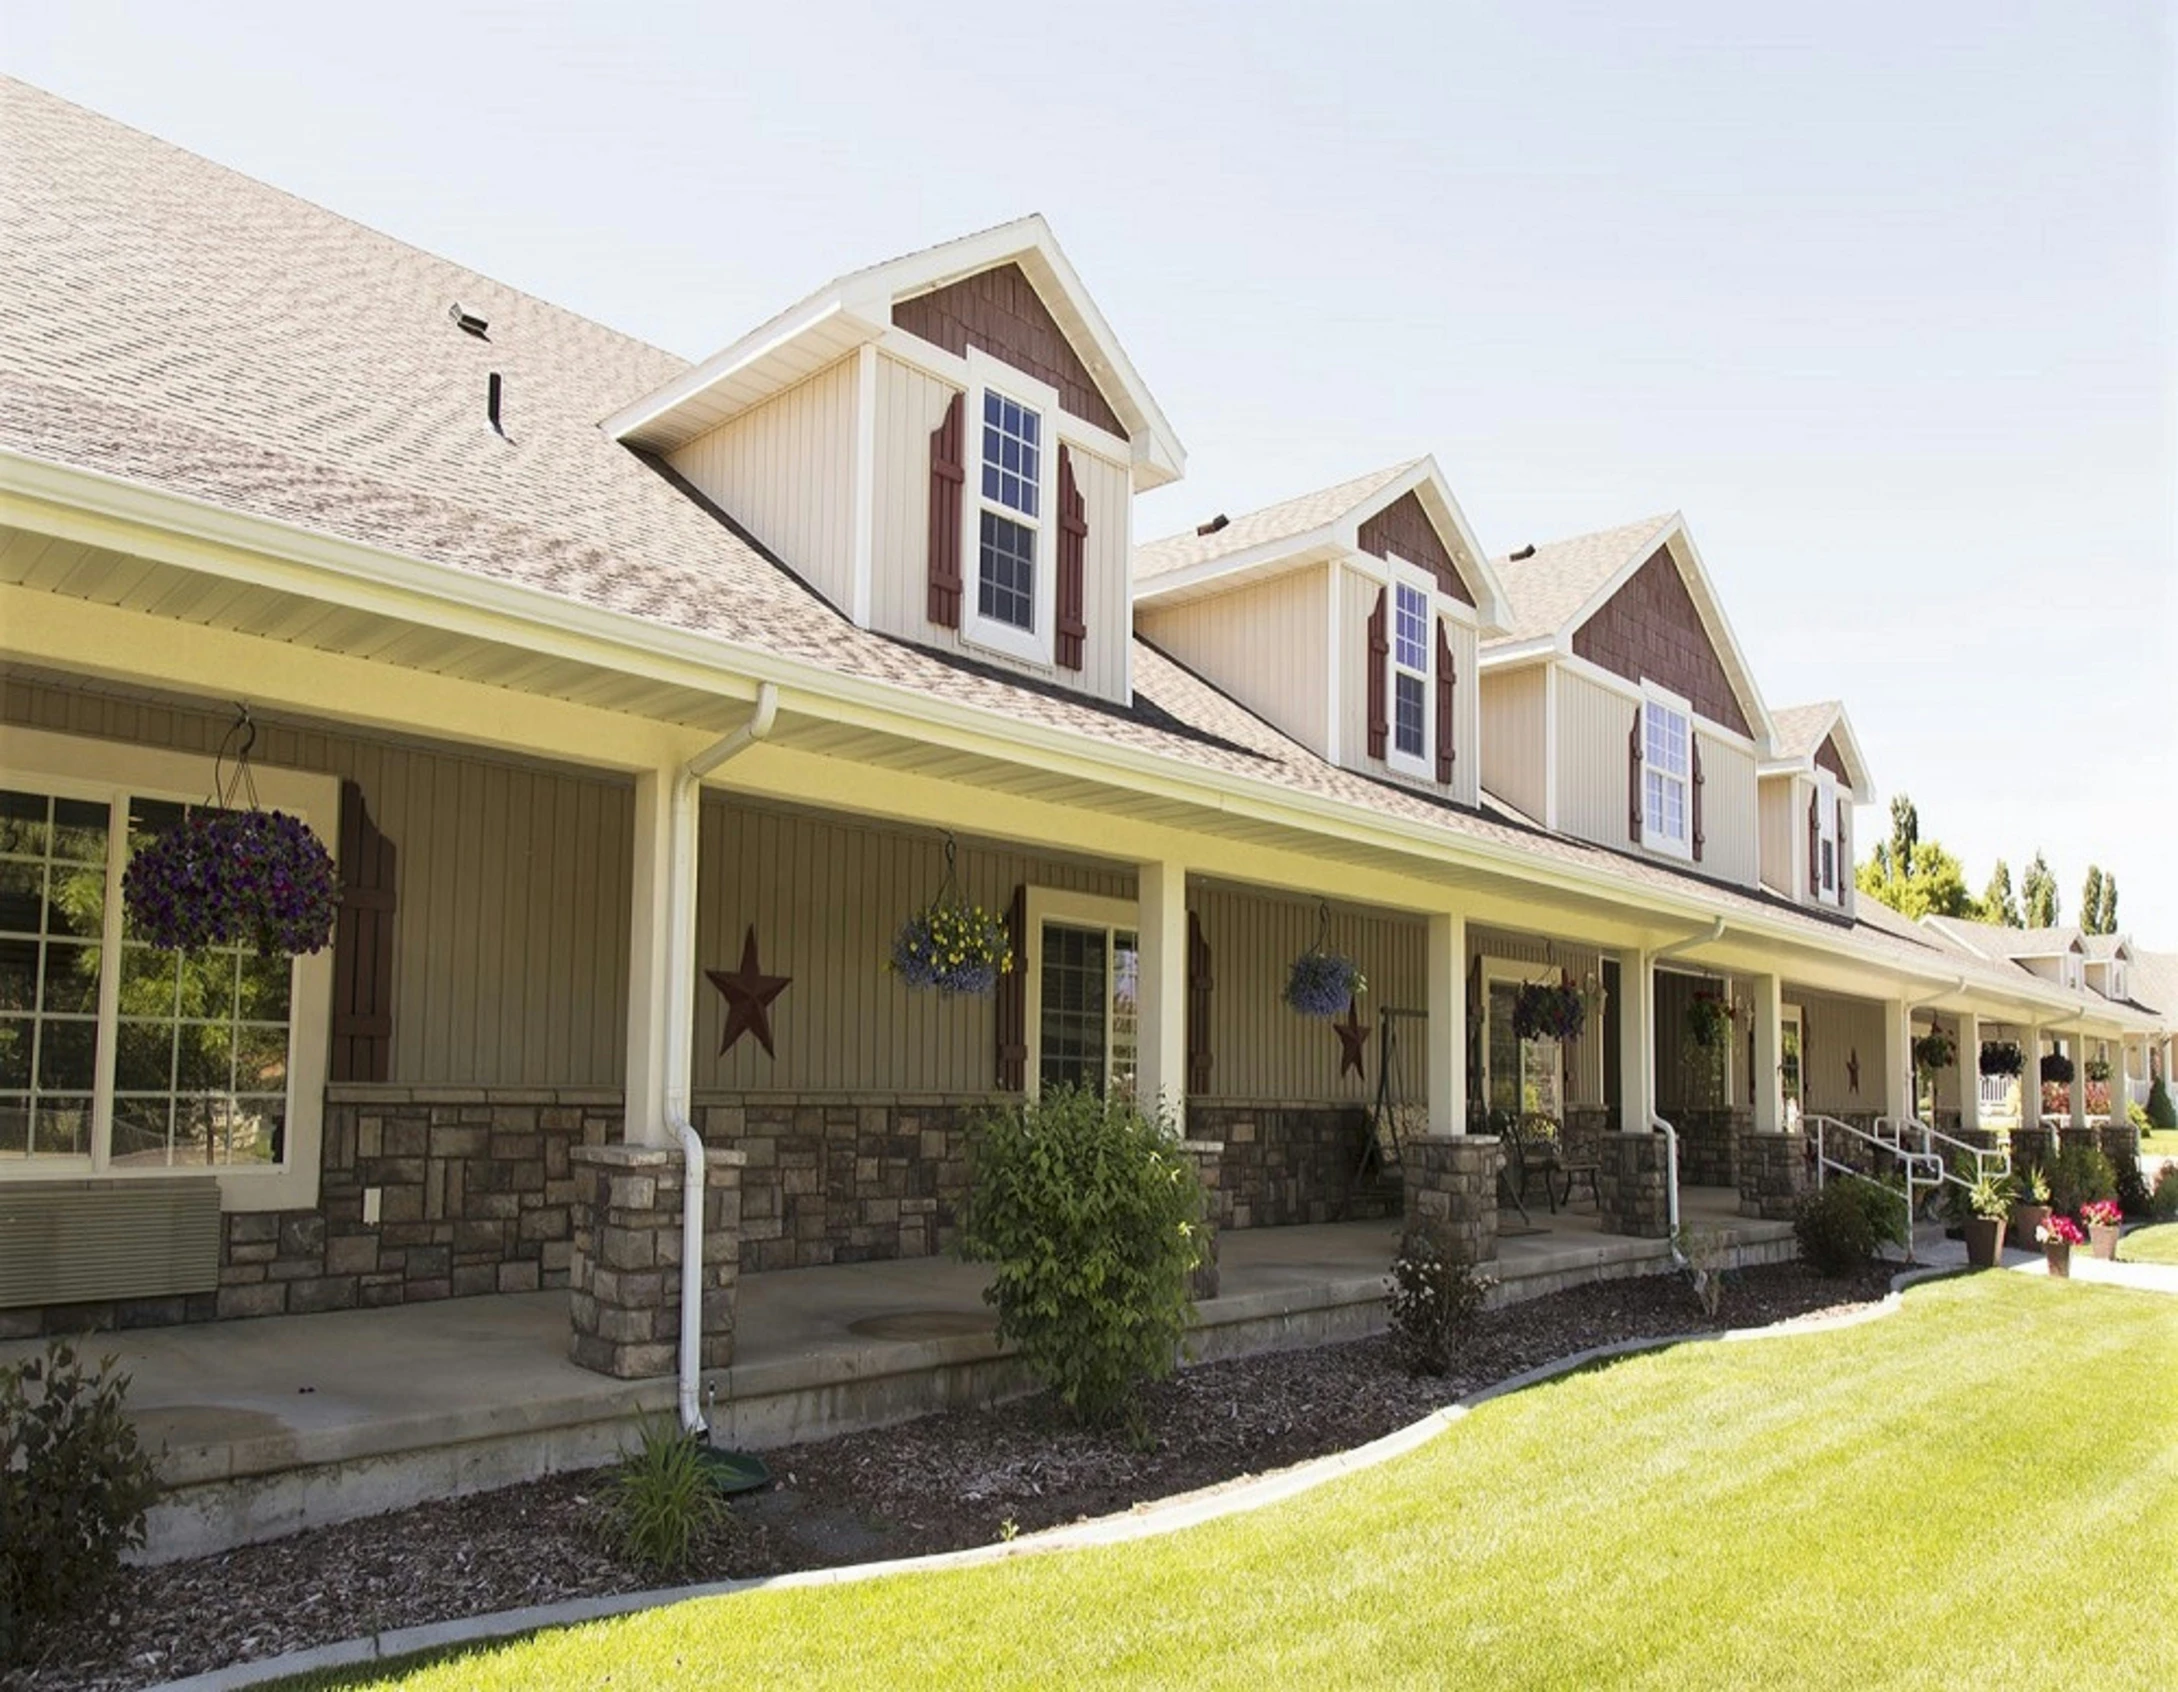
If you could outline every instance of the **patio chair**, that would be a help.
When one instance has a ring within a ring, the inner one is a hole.
[[[1549,1212],[1554,1215],[1559,1201],[1554,1182],[1564,1168],[1560,1150],[1558,1124],[1545,1114],[1530,1113],[1508,1119],[1505,1143],[1506,1174],[1516,1188],[1521,1209],[1525,1211],[1526,1192],[1531,1176],[1540,1175]]]
[[[1592,1199],[1600,1212],[1600,1190],[1598,1183],[1600,1168],[1600,1152],[1599,1135],[1591,1119],[1586,1132],[1576,1132],[1570,1119],[1559,1136],[1559,1169],[1564,1178],[1561,1199],[1570,1209],[1575,1183],[1585,1180],[1590,1187]]]

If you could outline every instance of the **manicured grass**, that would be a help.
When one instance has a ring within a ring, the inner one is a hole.
[[[2171,1525],[2178,1520],[2178,1299],[2127,1290],[1987,1273],[1916,1289],[1898,1316],[1827,1334],[1685,1347],[1632,1359],[1494,1402],[1412,1455],[1266,1510],[1136,1544],[826,1589],[758,1592],[584,1626],[390,1671],[384,1666],[300,1684],[450,1692],[455,1688],[1071,1686],[1914,1687],[2055,1685],[2085,1676],[2100,1692],[2168,1684]]]
[[[2143,1132],[2140,1141],[2142,1156],[2178,1156],[2178,1130],[2151,1131]]]
[[[2129,1231],[2120,1241],[2118,1252],[2119,1261],[2159,1264],[2178,1265],[2178,1223],[2166,1223]]]

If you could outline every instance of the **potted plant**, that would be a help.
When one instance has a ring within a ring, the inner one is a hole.
[[[2094,1257],[2108,1261],[2115,1261],[2122,1222],[2122,1209],[2115,1200],[2093,1200],[2082,1207],[2081,1216],[2086,1225]]]
[[[1513,1023],[1515,1036],[1523,1041],[1545,1039],[1564,1042],[1578,1039],[1585,1024],[1586,1008],[1582,995],[1568,977],[1555,984],[1527,983],[1520,988],[1514,1000]]]
[[[1366,979],[1352,960],[1320,944],[1299,955],[1292,963],[1282,997],[1291,1008],[1302,1015],[1328,1020],[1336,1018],[1367,989]]]
[[[1930,1074],[1950,1068],[1956,1060],[1956,1042],[1953,1035],[1940,1027],[1933,1027],[1929,1033],[1915,1038],[1912,1044],[1912,1058],[1914,1065],[1919,1071]]]
[[[2024,1072],[2024,1054],[2020,1045],[2014,1041],[1988,1041],[1982,1043],[1979,1055],[1979,1072],[1985,1077],[2016,1077]]]
[[[1709,992],[1696,992],[1689,1003],[1687,1019],[1687,1036],[1691,1043],[1707,1052],[1722,1047],[1729,1037],[1735,1014],[1732,1006],[1719,995]]]
[[[2071,1248],[2084,1241],[2078,1226],[2068,1217],[2056,1213],[2037,1230],[2037,1239],[2043,1248],[2049,1275],[2059,1278],[2069,1278]]]
[[[2012,1238],[2023,1249],[2030,1249],[2039,1242],[2038,1230],[2050,1217],[2050,1187],[2046,1172],[2038,1165],[2029,1169],[2025,1177],[2026,1203],[2015,1205],[2011,1213]]]
[[[123,900],[135,936],[164,951],[197,952],[211,947],[248,945],[266,959],[313,954],[330,942],[338,908],[337,876],[331,855],[306,822],[284,812],[200,807],[137,847],[123,876]]]
[[[2001,1241],[2017,1195],[2017,1186],[2010,1174],[1984,1174],[1974,1184],[1968,1198],[1971,1214],[1963,1225],[1969,1265],[1981,1268],[1995,1267],[2000,1261]]]
[[[991,992],[1000,976],[1011,972],[1014,961],[1005,918],[983,907],[942,899],[909,916],[895,935],[889,966],[911,989],[934,989],[945,995],[979,995]]]
[[[2045,1085],[2069,1086],[2075,1076],[2075,1067],[2071,1058],[2064,1053],[2053,1052],[2042,1055],[2039,1069],[2040,1079]]]

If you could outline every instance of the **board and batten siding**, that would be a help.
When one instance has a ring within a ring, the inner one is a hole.
[[[671,453],[667,462],[838,608],[850,609],[853,597],[856,370],[856,358],[847,357]]]
[[[1805,840],[1805,797],[1800,783],[1789,774],[1760,778],[1758,799],[1759,869],[1762,886],[1789,898],[1805,902],[1807,888],[1802,856],[1795,843]]]
[[[1756,760],[1751,750],[1696,729],[1702,746],[1704,855],[1700,868],[1703,873],[1752,888],[1759,880],[1759,833]]]
[[[1136,624],[1143,637],[1318,754],[1327,756],[1329,743],[1330,565],[1296,570],[1179,605],[1141,607]]]
[[[1469,980],[1473,983],[1476,963],[1482,960],[1531,966],[1533,972],[1523,978],[1554,984],[1555,971],[1570,975],[1577,986],[1593,973],[1600,982],[1603,957],[1598,949],[1550,941],[1536,936],[1471,925],[1467,932]],[[1566,1102],[1572,1107],[1601,1106],[1604,1098],[1604,1044],[1601,1027],[1590,1027],[1565,1053]]]
[[[1538,824],[1546,822],[1546,789],[1549,775],[1546,712],[1550,665],[1536,664],[1489,673],[1481,688],[1482,781],[1490,792]]]
[[[1783,1001],[1801,1010],[1803,1050],[1803,1110],[1837,1116],[1884,1113],[1888,1110],[1885,1074],[1885,1009],[1883,1003],[1802,989],[1788,981],[1783,984]],[[1858,1059],[1859,1091],[1852,1088],[1852,1061]]]
[[[1211,1083],[1198,1097],[1211,1102],[1368,1104],[1375,1096],[1383,1036],[1374,1032],[1366,1045],[1365,1078],[1339,1074],[1340,1044],[1328,1024],[1296,1014],[1281,997],[1292,961],[1316,941],[1319,919],[1317,903],[1215,884],[1192,889],[1189,902],[1210,949],[1215,986],[1211,995]],[[1380,1031],[1379,1012],[1385,1008],[1426,1008],[1426,922],[1387,912],[1332,908],[1328,944],[1357,964],[1369,984],[1358,1011],[1364,1023]],[[1401,1028],[1403,1089],[1415,1102],[1426,1098],[1426,1055],[1419,1022]]]
[[[254,762],[334,775],[358,783],[373,820],[398,851],[391,1074],[393,1083],[492,1086],[615,1086],[623,1079],[633,809],[629,789],[605,778],[261,721]],[[6,723],[201,754],[206,788],[230,717],[10,679],[4,689]]]
[[[941,379],[891,357],[878,356],[873,473],[871,627],[916,643],[959,652],[980,662],[1125,704],[1130,686],[1128,651],[1131,640],[1131,485],[1128,468],[1068,442],[1087,525],[1084,566],[1085,665],[1081,671],[1031,664],[975,645],[927,619],[931,434],[942,421],[955,389]],[[1054,544],[1056,512],[1046,517],[1045,544]],[[973,560],[962,569],[967,594],[974,593]],[[972,475],[976,430],[967,432]],[[972,520],[963,526],[966,536],[977,532]],[[1055,453],[1060,441],[1053,435],[1047,445]]]
[[[1481,711],[1476,630],[1452,618],[1443,621],[1456,663],[1454,776],[1448,786],[1394,772],[1385,760],[1368,757],[1367,667],[1369,662],[1367,624],[1386,582],[1352,567],[1340,567],[1340,626],[1338,632],[1340,716],[1340,762],[1348,768],[1394,784],[1470,806],[1478,804],[1481,781]],[[1433,694],[1425,707],[1433,724],[1435,705]]]

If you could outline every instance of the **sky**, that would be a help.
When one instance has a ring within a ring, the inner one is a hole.
[[[111,5],[0,0],[0,68],[681,355],[702,357],[839,272],[1041,210],[1190,452],[1186,479],[1141,501],[1135,532],[1147,538],[1431,451],[1489,551],[1682,510],[1771,706],[1844,698],[1884,799],[1903,789],[1979,890],[1995,860],[2046,852],[2071,920],[2091,860],[2118,876],[2121,924],[2143,945],[2178,950],[2178,104],[2178,10],[2163,3],[1719,5],[1044,5],[646,4]]]

